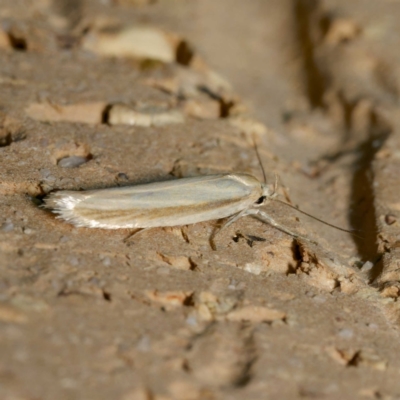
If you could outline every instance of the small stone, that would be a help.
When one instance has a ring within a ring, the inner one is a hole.
[[[88,158],[84,156],[68,156],[70,157],[65,157],[61,159],[57,162],[57,165],[63,168],[75,168],[80,166],[88,161]]]
[[[198,322],[196,317],[194,316],[190,316],[186,319],[186,323],[190,326],[197,326]]]
[[[284,312],[260,306],[247,306],[231,311],[226,317],[227,320],[232,321],[246,321],[258,323],[261,322],[270,322],[279,320],[283,320],[287,316]]]
[[[346,329],[342,329],[338,332],[338,336],[344,339],[351,339],[354,335],[354,333],[352,329],[344,328]]]
[[[74,256],[70,256],[68,259],[70,265],[73,266],[78,266],[79,264],[79,260],[78,258]]]
[[[137,350],[143,352],[148,352],[151,348],[151,342],[149,336],[145,335],[147,336],[142,336],[139,340],[136,346]]]
[[[105,257],[102,261],[102,262],[104,266],[109,267],[111,265],[111,261],[109,257]]]
[[[365,262],[362,266],[361,269],[362,272],[366,272],[370,271],[373,267],[375,265],[370,261]]]
[[[388,225],[393,225],[397,220],[396,216],[389,214],[387,215],[385,215],[385,223]]]
[[[118,173],[116,179],[118,181],[128,181],[129,179],[128,175],[124,173]]]
[[[11,221],[7,221],[3,223],[0,228],[1,230],[1,231],[5,232],[9,232],[13,230],[14,228],[14,226],[12,222]]]

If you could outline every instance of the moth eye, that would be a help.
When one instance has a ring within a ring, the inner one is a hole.
[[[266,196],[263,196],[259,198],[255,203],[256,204],[263,204],[266,199]]]

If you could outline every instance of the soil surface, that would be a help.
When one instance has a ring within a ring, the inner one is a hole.
[[[400,108],[400,3],[394,0],[217,0],[0,0],[0,398],[5,400],[102,399],[132,400],[269,399],[400,399],[400,304]],[[257,147],[271,191],[277,179],[276,198],[294,207],[270,200],[260,208],[278,223],[280,229],[248,216],[238,220],[212,237],[224,220],[212,220],[185,226],[151,228],[131,237],[128,229],[107,230],[73,226],[43,207],[43,198],[56,191],[109,188],[213,174],[246,173],[264,181],[254,142]],[[351,232],[335,229],[298,212],[296,208]]]

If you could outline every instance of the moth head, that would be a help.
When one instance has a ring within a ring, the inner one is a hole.
[[[262,192],[262,196],[257,200],[255,204],[259,205],[263,205],[264,204],[269,200],[274,198],[277,196],[276,185],[262,184],[261,183]]]
[[[262,196],[266,198],[267,199],[273,199],[274,197],[278,196],[278,187],[276,183],[274,185],[263,183],[261,185],[262,192]]]

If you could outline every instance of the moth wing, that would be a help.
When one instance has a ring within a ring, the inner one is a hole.
[[[249,175],[237,174],[217,175],[189,178],[124,187],[79,192],[63,191],[57,192],[49,196],[46,200],[46,206],[51,208],[63,218],[79,226],[99,227],[111,229],[124,228],[133,228],[157,226],[172,226],[197,222],[229,216],[247,207],[261,196],[259,180]]]

